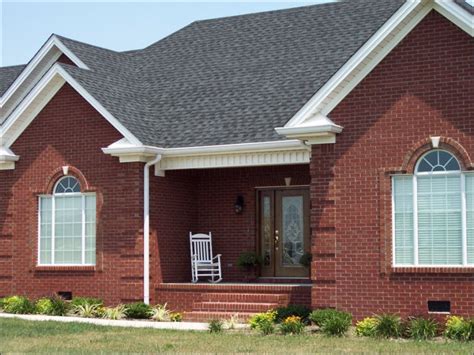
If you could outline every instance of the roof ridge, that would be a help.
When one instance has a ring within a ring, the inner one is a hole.
[[[17,65],[1,66],[0,65],[0,69],[5,69],[9,68],[22,67],[26,66],[28,64],[15,64]]]
[[[297,7],[286,8],[274,10],[268,10],[242,14],[225,16],[194,21],[193,23],[199,23],[217,21],[221,20],[228,19],[243,17],[247,17],[258,16],[264,14],[271,14],[285,12],[285,13],[302,11],[302,10],[313,7],[321,7],[327,5],[333,5],[339,3],[347,2],[347,0],[326,0],[327,2],[308,5],[296,6]]]
[[[122,54],[122,52],[107,48],[92,44],[74,39],[67,37],[54,33],[52,34],[61,40],[62,39],[84,45],[91,47],[97,48],[98,49],[107,51],[112,52],[118,54]]]

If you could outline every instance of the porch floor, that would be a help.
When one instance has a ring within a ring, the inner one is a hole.
[[[236,314],[241,320],[245,320],[253,314],[292,304],[311,305],[311,284],[306,283],[302,284],[288,283],[284,284],[278,283],[246,283],[230,282],[214,284],[204,283],[164,283],[157,286],[155,290],[157,303],[167,303],[169,307],[175,311],[183,312],[185,320],[196,321],[207,321],[213,319],[227,319]]]

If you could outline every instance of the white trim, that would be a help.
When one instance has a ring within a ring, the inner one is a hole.
[[[10,147],[19,136],[33,120],[40,111],[61,87],[66,82],[70,85],[113,126],[130,142],[136,145],[141,145],[141,142],[119,121],[111,114],[91,95],[73,78],[58,64],[54,64],[15,110],[11,114],[0,128],[0,143],[2,140],[6,147]],[[35,107],[31,112],[27,112],[33,102],[43,94],[46,98],[40,101],[38,107]],[[27,115],[22,120],[17,129],[14,128],[23,114]]]
[[[224,145],[203,146],[176,148],[168,148],[164,149],[164,156],[181,156],[204,155],[224,154],[235,153],[255,152],[291,150],[300,149],[310,150],[311,149],[298,140],[285,140],[283,141],[275,141],[251,143],[230,144]]]
[[[310,160],[311,152],[306,149],[300,149],[296,150],[258,152],[253,152],[206,155],[197,155],[174,157],[168,157],[165,155],[160,164],[155,165],[155,175],[159,174],[161,171],[172,170],[195,169],[220,168],[241,167],[286,165],[305,164],[309,164]]]
[[[310,148],[299,140],[291,140],[221,145],[174,148],[163,148],[147,146],[136,146],[130,143],[126,139],[122,139],[102,149],[104,153],[119,157],[120,162],[148,162],[159,153],[163,157],[159,164],[155,164],[155,175],[162,176],[165,170],[210,168],[248,166],[255,166],[309,163],[310,155]]]
[[[16,155],[8,148],[0,146],[0,170],[13,170],[15,167],[15,162],[19,160],[20,156]]]
[[[374,48],[376,48],[391,31],[402,22],[405,17],[418,6],[421,0],[409,0],[401,7],[397,11],[357,52],[357,53],[350,58],[335,74],[295,115],[284,127],[295,127],[304,121],[319,105],[352,71],[357,65],[361,63]]]
[[[89,69],[86,64],[82,61],[71,51],[53,34],[43,45],[40,49],[30,61],[20,74],[10,86],[7,90],[0,98],[0,107],[2,107],[33,71],[42,60],[56,47],[61,52],[56,55],[55,54],[56,60],[60,57],[61,53],[64,54],[76,65],[80,68],[85,69]]]
[[[329,80],[286,124],[284,128],[297,127],[303,126],[314,115],[318,112],[326,116],[354,89],[413,29],[430,11],[435,10],[457,25],[472,36],[474,36],[474,16],[451,0],[438,0],[432,1],[408,0],[395,13]]]
[[[466,10],[451,0],[434,0],[434,9],[444,16],[463,30],[471,36],[474,36],[474,15],[471,14]]]

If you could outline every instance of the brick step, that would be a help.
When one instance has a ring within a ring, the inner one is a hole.
[[[185,312],[183,315],[183,320],[188,321],[204,322],[208,322],[211,320],[227,320],[236,315],[240,322],[245,323],[249,318],[255,314],[251,312],[222,312],[200,311],[193,311],[191,312]]]
[[[277,303],[261,303],[239,302],[196,302],[193,306],[193,311],[200,311],[223,312],[257,312],[255,313],[264,312],[276,308],[279,306]]]
[[[308,278],[283,278],[261,277],[255,280],[256,285],[257,284],[293,284],[297,285],[302,284],[311,284],[311,280]]]
[[[289,298],[289,294],[284,294],[244,293],[214,293],[204,293],[202,296],[202,302],[240,302],[261,303],[259,302],[268,303],[274,303],[282,305],[288,303]]]

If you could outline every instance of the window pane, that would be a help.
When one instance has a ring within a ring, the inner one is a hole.
[[[79,182],[76,178],[69,176],[62,178],[57,184],[54,192],[55,194],[70,193],[79,193],[80,191],[80,186]]]
[[[461,185],[460,176],[444,175],[433,175],[429,176],[420,176],[417,178],[418,196],[418,239],[419,261],[419,265],[458,265],[462,264],[462,237],[461,196]]]
[[[55,264],[82,264],[82,196],[65,196],[56,196],[55,199],[56,204],[55,217]]]
[[[40,197],[40,227],[40,237],[39,246],[40,250],[39,255],[39,264],[51,264],[52,246],[52,197]]]
[[[466,174],[465,180],[466,184],[466,213],[467,235],[467,264],[474,264],[474,174]]]
[[[414,248],[413,215],[413,178],[410,176],[395,176],[393,180],[394,208],[394,214],[395,218],[394,222],[395,234],[395,264],[414,264]]]
[[[86,204],[85,217],[86,222],[85,229],[85,237],[86,235],[85,244],[86,244],[85,251],[85,262],[88,264],[95,264],[96,244],[96,196],[92,195],[87,195],[85,198],[85,206]]]

